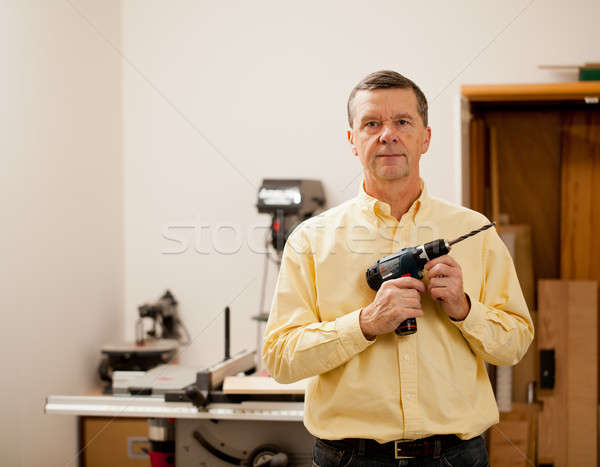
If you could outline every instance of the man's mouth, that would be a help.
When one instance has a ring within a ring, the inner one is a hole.
[[[377,157],[389,158],[400,157],[405,156],[405,154],[395,153],[391,154],[378,154]]]

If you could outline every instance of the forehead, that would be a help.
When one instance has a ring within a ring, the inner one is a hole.
[[[416,116],[418,115],[416,95],[412,89],[408,89],[392,88],[393,89],[359,90],[356,94],[354,100],[354,117],[359,118],[364,115],[373,113],[378,115],[380,114],[387,117],[402,113],[410,114]]]

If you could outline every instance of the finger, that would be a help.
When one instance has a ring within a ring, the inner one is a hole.
[[[393,279],[386,282],[388,285],[403,289],[409,288],[417,290],[424,293],[426,290],[424,283],[420,280],[408,276],[406,277],[402,277],[397,279]]]
[[[447,288],[445,287],[435,287],[431,289],[430,289],[429,293],[434,300],[440,301],[444,301],[447,297],[448,293],[447,292]]]
[[[452,283],[447,286],[441,286],[431,287],[429,290],[429,294],[434,298],[442,298],[445,302],[453,303],[460,300],[464,293],[460,287],[458,287],[456,283]]]
[[[449,255],[444,255],[430,261],[425,264],[424,268],[425,270],[429,270],[435,266],[439,264],[444,264],[451,267],[459,267],[459,265],[454,258]]]
[[[397,311],[401,314],[408,314],[412,317],[413,316],[422,316],[423,312],[422,308],[405,307],[403,307]]]
[[[430,278],[433,277],[442,277],[454,275],[456,274],[456,268],[451,267],[443,263],[439,263],[431,268],[428,272]]]
[[[446,277],[434,277],[430,278],[429,284],[428,289],[429,287],[429,290],[436,287],[450,287],[455,283],[456,279],[452,277],[444,276]]]
[[[405,288],[401,289],[394,287],[390,289],[391,296],[393,297],[393,300],[399,303],[420,303],[421,299],[421,292],[415,289],[409,288]]]
[[[410,297],[402,299],[401,304],[406,307],[420,309],[421,307],[421,294],[416,294],[419,296],[415,297]]]

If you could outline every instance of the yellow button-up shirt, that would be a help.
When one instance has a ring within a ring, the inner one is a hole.
[[[414,246],[440,238],[450,240],[490,222],[482,214],[429,196],[423,184],[421,195],[399,221],[390,215],[390,206],[361,191],[357,197],[306,221],[293,232],[286,243],[272,307],[266,329],[262,357],[268,369],[277,381],[286,383],[310,377],[305,396],[304,424],[313,435],[323,439],[370,438],[382,443],[398,439],[416,439],[436,434],[455,434],[464,440],[476,436],[498,421],[498,411],[484,362],[500,365],[513,365],[522,358],[533,338],[533,325],[508,251],[494,229],[489,229],[453,246],[450,253],[462,267],[464,289],[471,301],[470,312],[464,321],[452,321],[428,294],[422,294],[423,317],[417,318],[418,332],[410,336],[380,335],[372,342],[365,338],[359,326],[359,310],[374,300],[376,292],[369,288],[365,278],[365,271],[379,259],[405,247]]]

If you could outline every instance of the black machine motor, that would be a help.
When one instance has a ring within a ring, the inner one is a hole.
[[[259,213],[267,213],[272,215],[271,230],[271,242],[273,247],[278,253],[282,252],[287,238],[297,224],[311,217],[325,205],[325,196],[322,184],[319,180],[286,179],[265,179],[259,189],[257,207]]]

